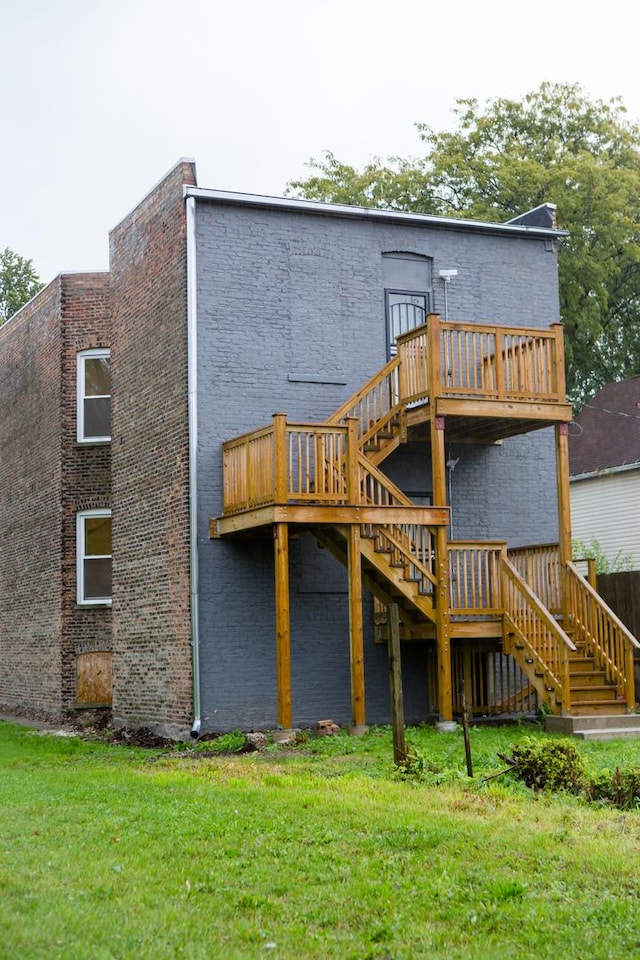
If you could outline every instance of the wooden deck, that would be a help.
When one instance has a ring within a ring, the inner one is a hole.
[[[365,723],[362,587],[372,592],[377,639],[384,639],[387,604],[398,605],[402,637],[433,644],[437,666],[431,698],[443,719],[450,719],[457,701],[456,682],[470,678],[474,709],[510,712],[545,701],[553,712],[566,714],[577,704],[591,703],[583,688],[589,683],[605,709],[634,708],[633,650],[639,646],[571,564],[567,431],[572,409],[565,399],[562,327],[557,324],[546,330],[443,322],[433,314],[426,324],[398,338],[396,355],[324,423],[289,421],[284,413],[275,414],[270,424],[223,444],[223,512],[209,524],[211,537],[272,535],[275,542],[275,570],[279,724],[291,726],[289,642],[288,541],[290,527],[306,528],[348,568],[353,721],[357,726]],[[551,425],[555,425],[560,542],[509,551],[503,542],[449,541],[444,432],[451,441],[491,442]],[[380,469],[385,458],[407,440],[423,439],[431,446],[433,507],[418,507]]]

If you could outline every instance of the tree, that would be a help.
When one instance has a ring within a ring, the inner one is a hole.
[[[625,108],[619,99],[590,101],[579,85],[544,83],[521,100],[491,99],[480,105],[476,99],[458,99],[454,111],[458,124],[453,131],[436,132],[423,123],[417,125],[427,153],[418,160],[390,157],[386,162],[376,159],[360,170],[338,161],[331,152],[309,163],[314,172],[309,178],[289,183],[288,191],[307,198],[494,221],[508,220],[548,200],[558,205],[558,227],[571,231],[559,244],[560,307],[565,329],[568,393],[578,405],[607,381],[625,378],[640,371],[640,127],[627,121]]]
[[[31,261],[20,256],[6,247],[0,254],[0,326],[4,323],[37,293],[43,286],[38,277]]]

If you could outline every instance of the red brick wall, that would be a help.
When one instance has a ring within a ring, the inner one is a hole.
[[[60,585],[61,558],[60,519],[61,463],[60,423],[61,386],[61,334],[58,277],[40,295],[0,329],[0,706],[55,716],[63,710],[60,651],[62,632]]]
[[[137,208],[114,229],[110,237],[113,325],[112,350],[113,389],[112,430],[114,578],[113,632],[114,654],[114,721],[119,724],[146,726],[173,733],[188,729],[192,707],[191,647],[190,642],[186,250],[185,206],[182,191],[183,183],[195,184],[195,171],[191,163],[180,162]]]
[[[105,273],[58,276],[37,298],[0,330],[0,705],[13,710],[57,716],[76,703],[76,652],[110,646],[111,610],[76,607],[76,511],[110,504],[110,445],[81,446],[76,443],[76,355],[79,350],[109,345],[109,278]]]
[[[76,655],[85,652],[111,649],[111,607],[76,606],[76,513],[81,510],[111,507],[110,476],[111,444],[77,444],[76,393],[77,355],[79,351],[110,346],[110,326],[109,275],[105,273],[64,275],[61,279],[61,302],[63,319],[62,368],[63,393],[61,425],[62,437],[62,597],[63,640],[62,655],[62,694],[64,703],[73,704],[76,698]]]

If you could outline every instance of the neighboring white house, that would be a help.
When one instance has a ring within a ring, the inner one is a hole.
[[[571,506],[573,537],[589,544],[594,540],[598,541],[606,558],[613,561],[619,553],[631,556],[633,569],[640,570],[640,374],[627,380],[606,385],[584,406],[570,430]]]

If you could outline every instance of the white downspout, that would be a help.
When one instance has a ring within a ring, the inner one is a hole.
[[[193,720],[190,737],[196,739],[200,736],[201,724],[198,600],[199,594],[197,467],[198,422],[197,417],[197,285],[196,258],[196,201],[194,197],[186,197],[187,252],[187,319],[188,341],[188,412],[189,434],[189,515],[190,537],[190,601],[193,691]]]

